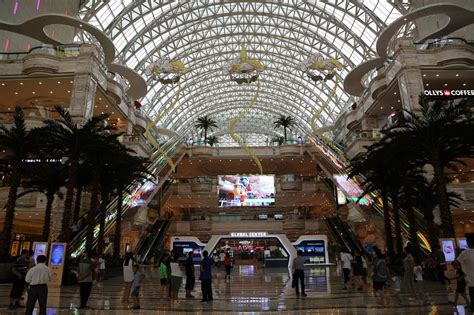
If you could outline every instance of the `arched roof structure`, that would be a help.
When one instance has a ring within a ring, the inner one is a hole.
[[[80,11],[80,18],[102,30],[111,38],[117,50],[117,59],[147,78],[149,89],[142,102],[147,113],[153,118],[172,104],[178,91],[180,96],[177,102],[158,124],[181,132],[194,123],[196,118],[207,114],[218,120],[219,130],[215,130],[216,135],[226,135],[227,122],[247,105],[256,92],[256,83],[238,85],[223,74],[222,68],[226,63],[238,56],[241,45],[245,43],[249,57],[260,60],[266,66],[258,80],[261,86],[260,95],[255,105],[237,127],[237,132],[274,136],[272,122],[281,114],[294,116],[300,128],[309,130],[311,118],[329,98],[334,88],[335,94],[317,120],[318,127],[330,125],[350,101],[350,97],[343,91],[343,81],[348,72],[360,63],[375,55],[375,41],[379,33],[394,20],[401,16],[400,8],[395,6],[398,1],[382,0],[305,0],[233,1],[225,0],[179,1],[149,0],[113,0],[107,1],[85,0]],[[164,85],[145,75],[145,68],[160,57],[179,59],[191,70],[181,78],[180,84]],[[326,58],[335,58],[345,66],[332,81],[313,82],[299,68],[300,63],[313,54],[321,54]]]

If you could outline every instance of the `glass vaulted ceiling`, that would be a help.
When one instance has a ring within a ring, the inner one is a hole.
[[[146,77],[145,68],[159,57],[179,58],[190,70],[181,80],[179,85],[164,85],[147,77],[149,90],[142,102],[147,113],[153,118],[172,104],[180,88],[180,97],[169,113],[161,118],[159,125],[182,132],[194,124],[196,118],[203,115],[210,115],[218,121],[219,128],[213,132],[218,136],[223,136],[227,133],[228,121],[247,105],[256,92],[256,83],[238,85],[223,74],[222,68],[228,61],[237,57],[241,44],[246,44],[249,57],[261,60],[266,68],[258,79],[261,85],[260,96],[252,109],[237,126],[237,132],[244,134],[272,136],[280,135],[281,131],[275,131],[271,123],[281,114],[295,116],[301,132],[310,129],[311,116],[326,102],[335,87],[336,93],[317,120],[318,127],[331,125],[338,115],[350,102],[349,96],[343,92],[342,83],[345,76],[354,66],[374,55],[375,38],[385,26],[401,15],[401,6],[397,9],[398,0],[331,0],[285,1],[281,0],[255,1],[204,0],[199,1],[115,0],[104,1],[86,0],[82,5],[80,17],[103,30],[111,37],[116,46],[119,60]],[[297,66],[309,56],[316,53],[339,60],[345,66],[333,81],[313,82]]]

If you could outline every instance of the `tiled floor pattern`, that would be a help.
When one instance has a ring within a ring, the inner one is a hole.
[[[251,314],[310,314],[319,315],[369,314],[394,315],[399,314],[408,315],[413,314],[434,315],[455,314],[448,302],[448,296],[452,299],[452,290],[439,284],[427,281],[419,284],[420,297],[416,298],[401,294],[399,298],[392,296],[386,306],[382,306],[377,303],[370,288],[362,292],[352,289],[346,291],[342,290],[341,278],[337,273],[335,267],[314,267],[306,270],[307,297],[297,297],[291,286],[287,269],[265,269],[250,265],[235,266],[230,281],[224,279],[223,269],[215,269],[213,283],[214,301],[206,304],[200,303],[200,282],[197,281],[194,294],[196,298],[192,300],[184,299],[184,288],[180,293],[178,303],[174,304],[160,299],[160,288],[158,274],[158,269],[148,267],[144,269],[147,277],[142,287],[141,310],[130,310],[131,305],[120,303],[122,291],[121,276],[95,284],[89,302],[90,310],[76,310],[79,298],[79,286],[67,286],[60,289],[50,288],[48,303],[48,315],[59,314],[127,314],[131,313],[142,314]],[[0,314],[20,315],[24,313],[24,309],[12,311],[6,309],[10,287],[3,284],[0,288]],[[470,314],[461,307],[459,314]]]

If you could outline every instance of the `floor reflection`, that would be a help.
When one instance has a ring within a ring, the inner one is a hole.
[[[396,314],[419,314],[428,315],[455,314],[452,306],[448,302],[448,296],[452,298],[453,290],[436,283],[424,282],[421,287],[423,298],[418,300],[401,294],[399,299],[392,297],[386,306],[377,305],[370,287],[361,292],[354,290],[342,291],[342,281],[335,267],[313,267],[306,270],[305,275],[307,298],[297,297],[291,286],[291,280],[287,269],[265,269],[258,265],[242,265],[234,267],[230,280],[224,279],[224,269],[215,268],[213,281],[214,301],[206,304],[200,303],[200,282],[196,281],[195,300],[184,299],[184,287],[180,294],[179,303],[172,305],[167,301],[161,300],[158,269],[149,267],[144,269],[147,277],[142,287],[141,310],[132,313],[149,314],[151,310],[155,314],[211,314],[234,313],[257,314],[261,312],[284,314]],[[79,312],[76,308],[79,298],[79,290],[77,286],[65,287],[59,289],[51,288],[48,303],[48,314],[130,314],[130,305],[120,303],[122,288],[121,276],[95,284],[90,301],[91,310]],[[10,285],[0,285],[0,314],[24,315],[24,309],[10,311],[6,309],[10,289]],[[469,314],[460,306],[457,314]]]

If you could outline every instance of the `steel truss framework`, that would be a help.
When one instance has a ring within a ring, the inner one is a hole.
[[[109,1],[85,0],[80,11],[80,17],[103,30],[111,37],[117,48],[117,58],[143,75],[147,66],[159,57],[179,58],[191,71],[182,78],[179,85],[163,85],[148,77],[149,92],[142,102],[148,114],[153,117],[170,105],[179,89],[181,97],[176,105],[160,123],[165,127],[183,132],[198,116],[209,115],[218,120],[219,128],[214,134],[222,136],[227,132],[227,121],[245,107],[255,93],[256,84],[238,85],[222,74],[222,66],[231,59],[237,57],[241,44],[246,44],[249,56],[261,60],[266,68],[259,78],[261,93],[256,105],[237,127],[237,132],[244,134],[265,135],[259,138],[265,139],[282,133],[273,129],[272,122],[281,114],[295,116],[300,129],[309,130],[311,117],[327,101],[332,90],[336,89],[335,96],[318,118],[317,123],[319,127],[330,125],[351,100],[342,90],[343,77],[356,65],[374,55],[374,43],[378,33],[393,20],[399,17],[405,8],[398,1],[382,0],[306,0],[231,1],[227,0],[167,1],[151,0],[113,0]],[[337,81],[314,83],[297,67],[305,58],[314,53],[337,59],[346,66],[337,76]]]

